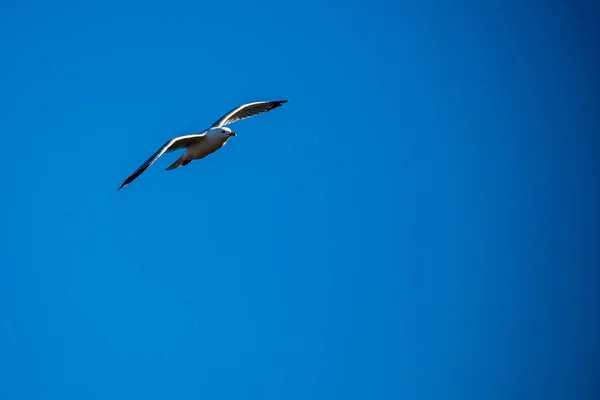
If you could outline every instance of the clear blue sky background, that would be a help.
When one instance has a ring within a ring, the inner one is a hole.
[[[578,2],[516,1],[424,1],[178,2],[46,2],[13,0],[0,3],[0,131],[3,143],[0,230],[0,399],[597,399],[600,387],[599,211],[600,89],[598,4]],[[132,171],[170,137],[202,130],[230,108],[247,101],[289,98],[289,102],[277,110],[231,125],[239,133],[219,152],[175,171],[163,171],[178,155],[166,155],[123,191],[115,190]]]

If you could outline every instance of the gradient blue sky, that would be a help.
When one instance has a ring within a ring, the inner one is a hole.
[[[46,2],[3,0],[0,11],[0,130],[3,139],[0,286],[0,399],[597,399],[600,390],[599,201],[600,100],[598,4],[579,2],[515,1],[426,1],[178,2]],[[240,102],[290,98],[280,109],[232,125],[238,133],[221,152],[176,171],[163,171],[177,155],[163,157],[132,184],[117,193],[118,185],[169,137],[201,130]]]

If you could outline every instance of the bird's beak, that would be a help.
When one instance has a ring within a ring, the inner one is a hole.
[[[230,136],[237,136],[237,134],[236,133],[232,131]]]

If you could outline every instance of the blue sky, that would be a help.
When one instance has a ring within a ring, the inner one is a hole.
[[[0,399],[366,399],[531,399],[598,398],[600,370],[598,212],[599,50],[598,6],[584,2],[494,1],[286,2],[2,2],[0,16],[0,131],[3,135],[0,294]],[[231,125],[238,134],[221,151],[174,171],[163,171],[178,155],[167,154],[130,185],[117,193],[120,183],[170,137],[202,130],[230,108],[248,101],[290,98],[283,108]]]

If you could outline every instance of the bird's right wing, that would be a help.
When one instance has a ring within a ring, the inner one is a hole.
[[[186,147],[193,143],[203,139],[206,133],[207,132],[201,132],[203,133],[182,136],[171,139],[160,148],[147,160],[132,174],[122,183],[118,190],[119,190],[126,186],[134,180],[140,175],[158,159],[162,155],[166,152],[169,152],[181,149]]]
[[[228,112],[212,124],[210,128],[224,126],[230,124],[236,121],[248,118],[271,110],[281,106],[289,100],[278,100],[276,101],[262,101],[245,104],[237,107]]]

